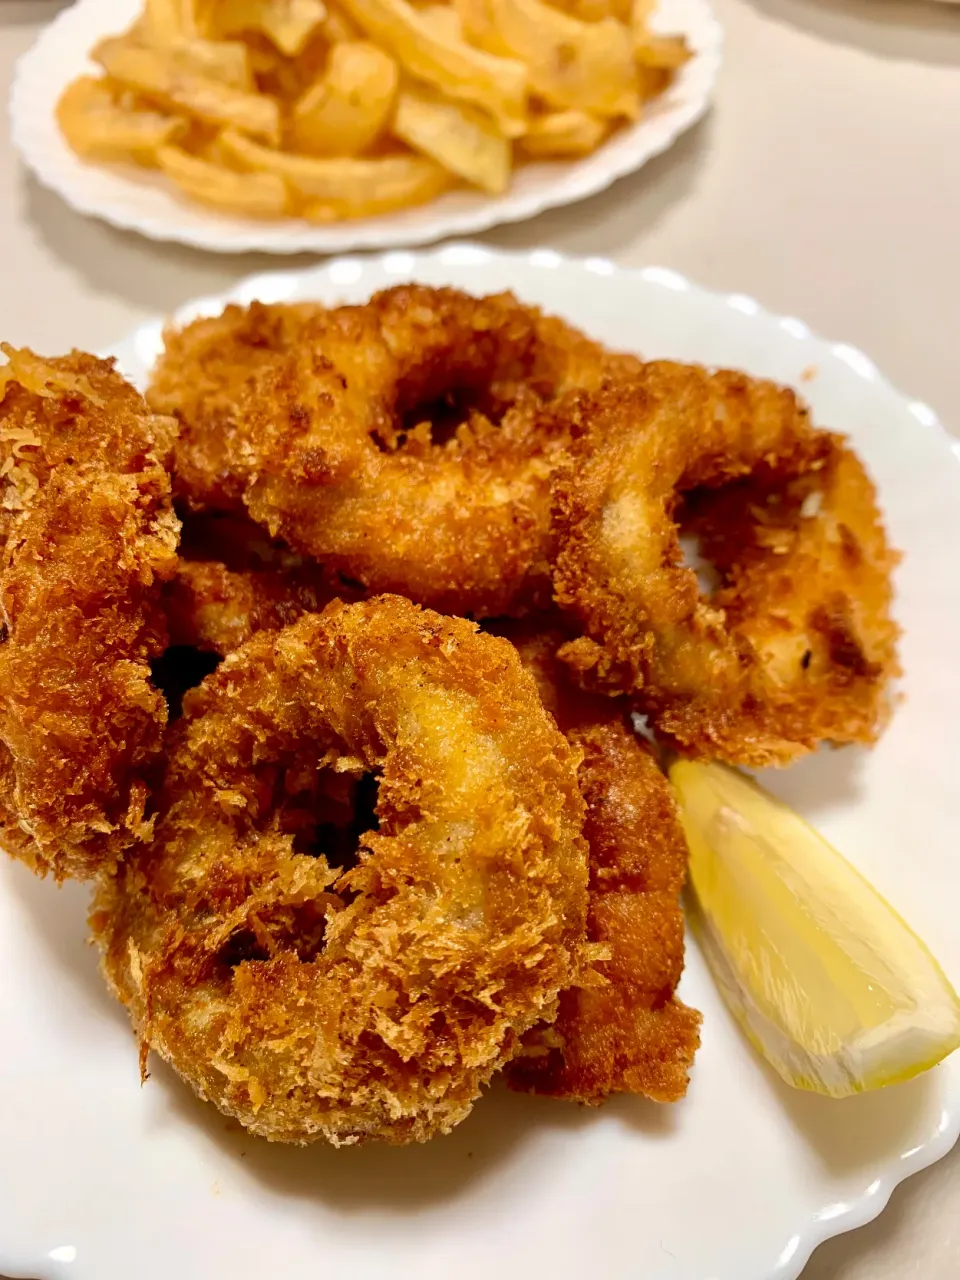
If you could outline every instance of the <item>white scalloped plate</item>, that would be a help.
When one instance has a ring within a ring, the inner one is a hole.
[[[449,193],[424,206],[384,216],[329,226],[315,226],[298,219],[274,222],[232,217],[182,199],[162,177],[132,167],[91,165],[80,160],[66,145],[55,122],[54,107],[64,87],[78,76],[95,70],[86,53],[100,37],[126,29],[142,7],[142,0],[83,0],[58,15],[18,63],[10,97],[11,132],[15,145],[38,179],[78,210],[156,240],[177,241],[214,252],[331,253],[425,243],[447,237],[475,233],[501,223],[527,219],[551,207],[568,204],[597,193],[663,151],[706,112],[721,61],[722,32],[706,0],[662,0],[654,24],[661,30],[685,34],[695,54],[670,88],[639,122],[620,131],[594,154],[579,161],[529,164],[519,168],[508,192],[496,198],[466,189]]]
[[[45,1280],[253,1280],[338,1274],[357,1280],[514,1280],[538,1273],[562,1280],[794,1280],[817,1242],[875,1217],[898,1182],[947,1153],[960,1130],[960,1054],[912,1084],[841,1102],[795,1093],[774,1079],[739,1036],[692,945],[681,993],[705,1013],[703,1042],[688,1099],[671,1109],[624,1097],[596,1112],[493,1090],[451,1136],[414,1149],[289,1149],[246,1137],[154,1061],[148,1085],[139,1086],[135,1046],[124,1016],[108,997],[84,942],[84,891],[37,882],[21,865],[0,863],[0,1272]],[[800,320],[771,316],[749,297],[712,295],[666,270],[625,271],[602,259],[571,261],[547,250],[520,257],[460,244],[435,253],[344,259],[307,272],[260,275],[220,298],[205,298],[183,309],[180,319],[236,301],[306,298],[363,300],[375,289],[410,278],[483,292],[507,287],[568,317],[599,338],[649,354],[737,366],[801,386],[822,422],[849,432],[876,477],[893,541],[906,552],[898,583],[906,699],[874,753],[847,750],[812,758],[772,782],[856,862],[924,937],[960,986],[958,807],[960,688],[955,672],[960,635],[960,476],[957,450],[927,406],[897,393],[861,351],[815,337]],[[161,344],[161,320],[142,326],[114,349],[124,370],[141,383]]]

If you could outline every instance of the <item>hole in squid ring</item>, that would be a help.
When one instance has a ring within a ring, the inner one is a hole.
[[[344,874],[358,864],[364,836],[380,827],[377,809],[379,778],[370,771],[355,779],[345,775],[321,775],[328,783],[318,794],[290,796],[279,809],[280,829],[291,836],[294,854],[324,859],[329,868]],[[259,909],[221,945],[216,957],[218,964],[231,969],[244,962],[269,960],[284,952],[294,952],[301,963],[315,960],[324,948],[326,928],[330,915],[346,908],[357,895],[337,880],[329,890],[312,900],[278,904]]]

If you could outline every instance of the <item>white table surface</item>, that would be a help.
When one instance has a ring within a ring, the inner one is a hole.
[[[960,9],[891,0],[714,0],[727,30],[727,56],[715,110],[705,123],[647,169],[598,198],[483,237],[495,245],[525,247],[545,244],[575,253],[601,253],[625,263],[671,266],[709,286],[752,294],[772,309],[801,317],[826,336],[866,350],[900,387],[930,403],[960,435]],[[80,217],[22,173],[3,129],[0,133],[0,338],[53,355],[74,345],[92,349],[108,344],[146,317],[170,310],[194,295],[221,290],[243,275],[278,264],[267,257],[223,258],[151,243]],[[960,1275],[960,1149],[901,1188],[877,1223],[820,1247],[804,1273],[804,1280],[957,1280]],[[53,0],[0,0],[0,94],[5,99],[15,60],[60,5]]]

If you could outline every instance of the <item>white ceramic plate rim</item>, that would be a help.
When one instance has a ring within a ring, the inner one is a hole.
[[[785,330],[815,347],[821,347],[858,375],[877,383],[899,399],[918,426],[935,435],[947,454],[960,460],[960,443],[951,438],[928,405],[895,392],[866,355],[848,344],[820,340],[798,319],[774,315],[743,294],[719,294],[690,283],[678,273],[664,268],[626,269],[602,258],[572,259],[547,248],[524,254],[507,254],[470,244],[454,244],[429,253],[400,252],[377,256],[344,258],[303,271],[278,271],[254,275],[224,293],[199,298],[179,309],[175,318],[181,322],[200,314],[216,313],[227,302],[280,301],[297,291],[305,297],[315,282],[317,296],[330,297],[341,287],[359,283],[371,274],[380,286],[386,277],[398,281],[418,277],[425,268],[482,269],[485,263],[497,262],[535,271],[559,271],[570,276],[573,285],[578,275],[632,279],[670,291],[682,291]],[[882,1211],[897,1184],[946,1155],[960,1136],[960,1099],[954,1089],[936,1132],[921,1145],[893,1156],[870,1184],[822,1219],[808,1210],[768,1276],[768,1280],[795,1280],[816,1246],[827,1239],[871,1221]],[[159,348],[164,320],[158,318],[143,325],[107,353],[117,355],[121,368],[127,363],[149,363]],[[35,1275],[66,1280],[72,1273],[65,1261],[15,1256],[6,1242],[0,1241],[0,1266],[12,1274]]]
[[[77,75],[95,70],[85,54],[98,37],[122,30],[140,9],[140,0],[80,0],[53,20],[17,64],[9,99],[13,143],[38,180],[77,210],[159,241],[176,241],[213,252],[334,253],[416,244],[480,232],[498,224],[530,218],[549,208],[578,201],[600,192],[666,149],[706,113],[722,59],[722,30],[706,0],[663,0],[659,20],[665,29],[686,33],[695,51],[659,107],[652,107],[648,116],[618,133],[594,155],[573,163],[525,165],[506,194],[495,198],[467,190],[450,193],[424,206],[384,216],[322,227],[295,220],[268,222],[231,217],[178,198],[161,179],[147,175],[131,178],[123,169],[84,165],[68,148],[59,133],[52,111],[61,91]]]

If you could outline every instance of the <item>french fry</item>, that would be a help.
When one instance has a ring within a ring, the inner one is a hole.
[[[468,36],[487,48],[515,57],[527,66],[531,88],[551,106],[577,109],[604,116],[637,118],[640,108],[637,73],[630,30],[611,17],[594,23],[581,22],[538,0],[455,0]]]
[[[512,146],[483,116],[469,108],[425,94],[411,88],[400,93],[393,125],[393,133],[415,150],[433,158],[451,172],[492,194],[501,194],[509,186],[512,164]]]
[[[635,33],[649,30],[651,21],[656,11],[658,0],[632,0],[629,15],[629,21]]]
[[[456,42],[464,42],[464,33],[462,20],[452,4],[428,4],[420,7],[420,14],[422,19],[436,35],[445,40]]]
[[[281,217],[288,212],[289,192],[282,178],[274,174],[234,172],[189,155],[178,147],[165,146],[158,149],[157,156],[160,167],[183,192],[194,199],[230,212],[257,218]]]
[[[258,31],[268,36],[280,51],[289,57],[294,57],[300,53],[313,33],[327,18],[327,10],[322,0],[217,0],[215,12],[216,31],[222,35],[236,34],[245,31]]]
[[[528,76],[521,61],[491,55],[438,31],[421,13],[404,0],[343,0],[344,8],[375,42],[388,49],[411,75],[437,87],[447,96],[475,104],[492,116],[506,137],[520,136],[526,129]]]
[[[498,56],[510,56],[494,25],[492,14],[487,0],[453,0],[453,5],[458,16],[465,40],[478,47]]]
[[[597,148],[609,132],[610,122],[582,111],[571,110],[559,112],[550,112],[532,117],[528,131],[518,142],[520,149],[531,158],[558,158],[591,154]]]
[[[327,15],[322,25],[322,32],[331,45],[346,41],[355,41],[363,38],[363,31],[341,8],[335,5],[329,5]]]
[[[197,39],[203,34],[194,0],[145,0],[144,5],[143,21],[145,32],[150,43],[158,47],[173,43],[182,39]]]
[[[629,19],[635,58],[639,70],[641,93],[644,99],[653,98],[667,87],[673,74],[692,56],[692,52],[683,37],[654,34],[649,27],[655,8],[655,0],[633,0],[631,12]]]
[[[597,22],[610,17],[625,24],[630,22],[632,9],[631,0],[550,0],[552,6],[579,20],[586,22]]]
[[[439,167],[435,167],[430,171],[425,171],[416,181],[396,187],[385,187],[360,204],[347,201],[335,202],[318,201],[305,203],[299,211],[301,216],[308,221],[320,224],[328,224],[343,221],[377,216],[402,210],[426,203],[447,191],[454,185],[454,180],[448,172]]]
[[[425,157],[413,155],[394,155],[372,158],[316,158],[294,155],[265,148],[232,131],[222,134],[223,144],[234,160],[252,172],[275,176],[283,180],[306,207],[313,206],[313,219],[324,220],[323,208],[345,211],[380,211],[423,202],[451,186],[453,179],[442,167]],[[364,216],[359,212],[349,212],[341,216]]]
[[[290,138],[296,151],[323,156],[357,155],[371,145],[383,132],[394,106],[399,82],[399,70],[394,59],[374,45],[364,41],[336,43],[331,50],[326,72],[296,103],[291,117]]]
[[[657,0],[142,0],[143,10],[126,35],[101,41],[89,55],[107,72],[104,80],[82,77],[63,94],[56,113],[61,132],[76,153],[94,161],[124,160],[161,167],[183,193],[207,204],[256,217],[300,216],[319,223],[373,215],[422,203],[465,181],[494,196],[508,188],[516,161],[575,158],[595,151],[621,119],[637,119],[644,103],[662,93],[691,53],[683,37],[654,33],[650,26]]]
[[[108,82],[94,77],[82,77],[68,86],[57,103],[56,116],[60,128],[72,149],[83,158],[105,162],[130,161],[146,166],[157,166],[157,149],[179,137],[186,130],[184,119],[150,110],[127,107],[119,103]]]
[[[230,154],[224,146],[222,140],[222,131],[210,132],[206,126],[199,131],[200,137],[196,133],[188,134],[184,139],[178,140],[178,147],[191,156],[202,160],[211,165],[223,170],[236,172],[240,171]]]
[[[280,140],[281,125],[279,103],[265,95],[244,92],[182,68],[170,52],[135,46],[123,38],[102,40],[91,53],[111,78],[170,109],[177,110],[212,124],[234,128],[277,145]]]
[[[638,31],[634,28],[634,49],[636,60],[643,67],[657,70],[676,71],[691,57],[691,51],[683,37],[655,35],[644,29]]]
[[[256,92],[249,50],[245,44],[239,41],[213,41],[181,38],[167,45],[167,53],[185,70],[222,83],[232,88],[250,93]]]
[[[298,60],[290,59],[283,55],[267,37],[257,33],[247,33],[243,39],[248,49],[258,92],[278,100],[285,105],[292,104],[306,89],[316,77],[316,72],[307,78],[301,75]]]

